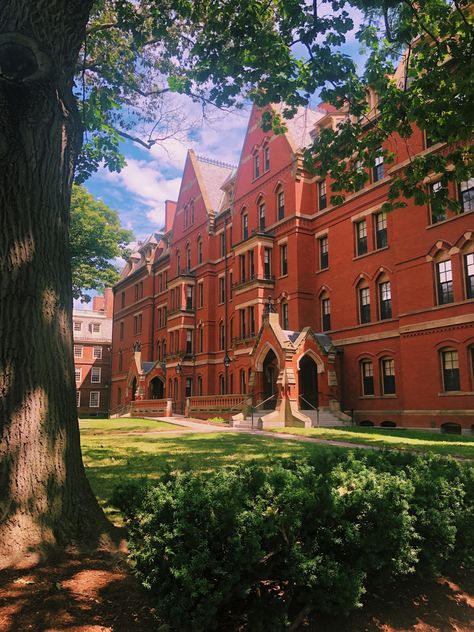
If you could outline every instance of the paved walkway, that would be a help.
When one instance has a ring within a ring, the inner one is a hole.
[[[170,417],[166,418],[147,418],[158,420],[183,427],[181,431],[173,431],[169,432],[163,431],[158,432],[155,434],[175,434],[186,433],[190,431],[203,433],[228,432],[257,435],[284,440],[290,440],[313,443],[346,448],[357,448],[369,450],[380,450],[381,447],[342,441],[331,440],[293,434],[281,433],[255,429],[239,428],[234,428],[226,425],[208,424],[204,422],[196,421],[181,417]]]

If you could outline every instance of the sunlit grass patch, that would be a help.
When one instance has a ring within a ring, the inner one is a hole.
[[[397,449],[406,449],[424,452],[431,452],[448,456],[457,456],[474,459],[474,437],[436,433],[422,430],[402,429],[386,429],[355,427],[343,428],[300,428],[286,427],[270,429],[274,432],[313,437],[328,440],[342,441],[352,443]]]
[[[160,431],[167,431],[180,430],[181,428],[175,425],[163,421],[135,418],[120,418],[116,419],[80,419],[79,424],[81,434],[109,434],[112,432],[137,432]]]

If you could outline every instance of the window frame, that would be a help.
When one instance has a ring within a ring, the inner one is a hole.
[[[362,396],[367,397],[375,395],[374,367],[373,361],[368,358],[364,358],[360,360],[360,364],[361,386]],[[369,375],[367,374],[366,367],[370,367]]]
[[[395,362],[394,358],[390,357],[384,357],[380,359],[381,375],[381,381],[382,395],[385,396],[392,395],[396,395],[396,377]],[[390,372],[385,371],[388,365]]]
[[[288,275],[288,244],[286,243],[280,245],[280,277],[284,277]]]
[[[366,324],[371,322],[371,313],[370,286],[365,284],[363,285],[359,285],[358,290],[359,319],[359,324]]]
[[[378,282],[379,315],[380,320],[388,320],[393,317],[392,294],[391,281],[388,279],[383,279]],[[385,295],[387,295],[387,288],[383,286],[388,286],[388,292],[389,296],[388,298],[384,298]]]
[[[318,182],[318,208],[319,212],[323,211],[328,207],[327,190],[327,183],[326,178]]]
[[[441,366],[442,382],[443,392],[448,393],[455,393],[461,391],[461,385],[459,361],[459,353],[457,349],[451,348],[445,348],[440,351],[441,359]],[[452,361],[454,353],[456,356],[456,360],[455,364],[458,365],[447,370],[446,364],[446,357],[449,353]],[[448,388],[448,382],[454,379],[456,388]],[[455,371],[448,380],[447,371]]]
[[[92,408],[99,408],[100,406],[100,391],[90,391],[89,396],[89,407]],[[97,396],[97,402],[95,405],[93,402],[93,396]]]
[[[367,221],[365,218],[356,222],[355,221],[356,243],[356,257],[362,256],[368,253],[368,238]]]
[[[387,218],[387,213],[383,211],[374,214],[375,240],[375,245],[377,250],[384,248],[388,246]],[[382,225],[380,228],[380,223]]]
[[[319,256],[320,270],[325,270],[329,268],[329,259],[328,238],[327,234],[318,238],[319,252]]]
[[[90,378],[90,382],[94,384],[100,384],[102,380],[102,368],[100,367],[96,367],[92,366],[91,369]]]
[[[436,283],[437,305],[446,305],[454,302],[454,292],[453,269],[451,258],[447,259],[444,259],[435,263],[436,278]],[[443,265],[445,269],[441,269]],[[449,270],[447,267],[449,264]]]

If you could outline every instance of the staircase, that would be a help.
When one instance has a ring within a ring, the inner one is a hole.
[[[319,411],[319,426],[318,423],[318,414],[316,410],[312,409],[300,411],[305,415],[310,418],[312,422],[311,426],[314,427],[332,428],[333,427],[344,427],[348,425],[348,423],[343,421],[327,409],[321,408]]]
[[[245,430],[252,429],[252,418],[253,417],[249,416],[244,419],[240,420],[234,420],[232,423],[232,427],[238,430],[238,429]],[[272,410],[258,410],[254,412],[253,421],[254,422],[253,426],[256,430],[258,426],[258,419],[271,412],[275,412]]]

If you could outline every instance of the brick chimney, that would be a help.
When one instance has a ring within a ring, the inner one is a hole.
[[[92,305],[93,311],[97,311],[104,312],[107,318],[112,318],[113,314],[113,293],[111,288],[104,288],[104,296],[97,296],[93,297],[93,303]]]

